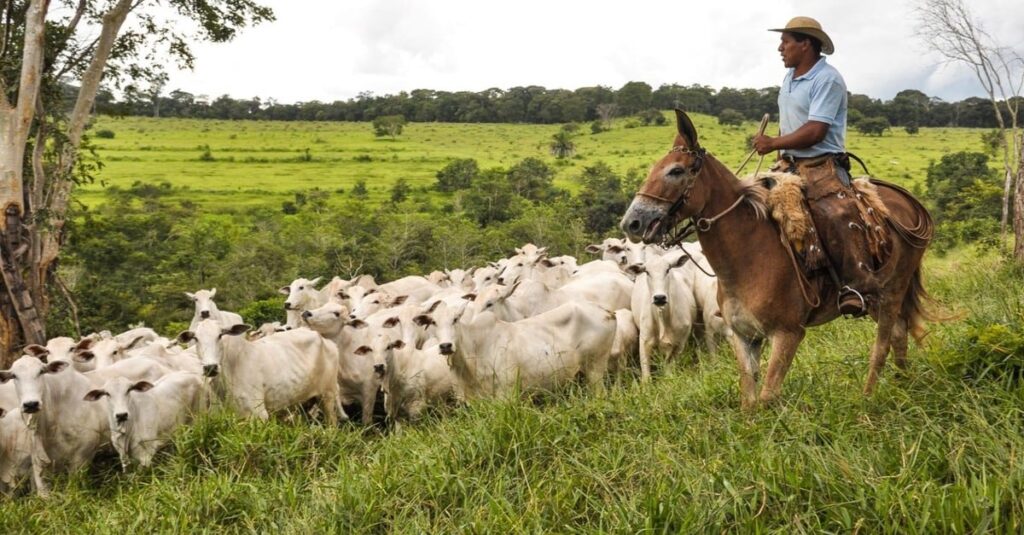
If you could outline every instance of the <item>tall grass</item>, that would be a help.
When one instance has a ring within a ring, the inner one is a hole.
[[[838,321],[812,331],[799,352],[779,404],[750,414],[738,409],[736,362],[728,352],[701,356],[700,363],[668,362],[650,385],[643,385],[626,376],[601,396],[578,387],[546,397],[542,402],[491,401],[449,411],[392,433],[346,425],[339,429],[304,423],[238,421],[224,413],[209,414],[177,436],[172,447],[151,469],[122,475],[113,461],[98,462],[88,473],[57,479],[49,501],[29,496],[0,501],[0,531],[101,532],[147,531],[192,532],[250,531],[292,533],[353,532],[721,532],[842,533],[1022,532],[1024,525],[1024,387],[1020,382],[964,376],[952,362],[973,358],[962,342],[975,324],[1018,322],[1024,290],[1021,276],[995,259],[965,253],[929,262],[929,287],[949,308],[962,311],[964,318],[934,327],[927,348],[911,351],[913,369],[899,377],[888,368],[876,395],[867,399],[861,394],[874,325],[868,320]]]

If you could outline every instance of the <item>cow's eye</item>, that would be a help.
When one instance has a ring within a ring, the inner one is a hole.
[[[304,290],[304,288],[305,287],[301,286],[300,285],[299,290]]]

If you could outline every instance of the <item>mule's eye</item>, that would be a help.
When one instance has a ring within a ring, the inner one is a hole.
[[[668,171],[668,175],[675,177],[677,177],[683,175],[685,171],[682,167],[675,167]]]

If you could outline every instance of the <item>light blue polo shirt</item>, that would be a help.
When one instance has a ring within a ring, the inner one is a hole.
[[[778,102],[780,113],[780,131],[783,136],[794,132],[810,120],[822,122],[830,125],[823,140],[809,148],[796,150],[788,149],[781,152],[797,157],[811,157],[834,152],[845,152],[845,141],[847,121],[847,91],[845,83],[838,70],[826,63],[826,57],[821,57],[809,71],[800,77],[793,78],[794,69],[789,69],[780,88]]]

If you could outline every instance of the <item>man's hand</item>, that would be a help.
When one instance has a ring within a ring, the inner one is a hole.
[[[759,155],[764,155],[776,150],[774,144],[775,138],[763,135],[759,135],[754,138],[753,142],[753,146]]]

